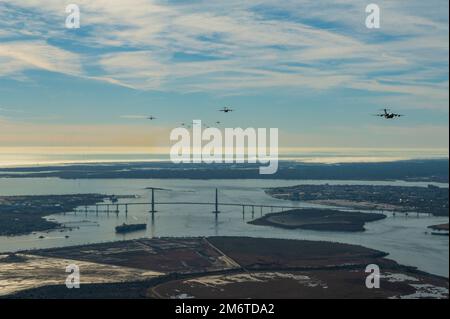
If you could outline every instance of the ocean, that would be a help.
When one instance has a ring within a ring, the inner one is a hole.
[[[104,147],[94,148],[72,147],[0,147],[0,167],[8,167],[82,163],[103,163],[126,162],[161,162],[170,160],[168,153],[158,152],[142,148],[112,148]],[[415,159],[449,159],[448,149],[388,149],[360,148],[356,149],[350,148],[305,148],[303,149],[284,149],[280,150],[279,160],[289,160],[310,163],[341,163],[364,162],[382,162]]]

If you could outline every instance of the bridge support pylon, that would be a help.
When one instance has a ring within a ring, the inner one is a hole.
[[[153,188],[151,188],[151,208],[150,213],[154,214],[154,213],[158,212],[155,209],[155,195],[154,193],[155,189]]]
[[[216,215],[216,218],[220,212],[218,208],[218,190],[216,187],[215,194],[215,211],[212,212]]]

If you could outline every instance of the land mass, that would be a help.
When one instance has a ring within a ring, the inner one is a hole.
[[[77,207],[86,205],[89,206],[103,201],[103,200],[109,196],[97,194],[77,194],[73,195],[56,195],[34,196],[0,196],[0,236],[8,236],[28,234],[37,231],[46,231],[64,227],[56,222],[46,220],[44,217],[49,215],[73,211]]]
[[[437,225],[429,226],[430,229],[441,231],[447,231],[448,233],[449,229],[449,223],[445,223],[447,224],[443,224]]]
[[[272,299],[287,298],[448,298],[448,279],[418,271],[414,268],[400,265],[386,258],[387,253],[355,245],[325,242],[239,237],[210,237],[206,238],[158,238],[19,252],[12,258],[4,256],[6,260],[0,268],[0,294],[5,298],[153,298],[162,299],[209,298],[268,298]],[[65,285],[66,276],[65,267],[75,262],[82,270],[81,289],[67,289]],[[379,289],[367,289],[366,284],[366,266],[374,263],[382,269]]]
[[[449,162],[447,158],[437,160],[412,160],[392,162],[366,163],[318,164],[303,163],[291,161],[280,161],[278,171],[271,175],[259,175],[260,164],[176,164],[169,162],[115,163],[58,165],[33,167],[0,168],[0,177],[15,178],[48,177],[55,177],[65,179],[105,178],[160,179],[259,179],[310,180],[399,180],[424,182],[437,182],[448,183],[449,169]]]
[[[427,227],[429,228],[433,230],[435,231],[431,233],[433,234],[431,235],[448,236],[449,236],[449,223],[444,224],[434,225]]]
[[[415,212],[427,214],[432,214],[436,216],[449,216],[449,197],[448,188],[443,188],[430,185],[427,187],[419,187],[367,185],[337,185],[324,184],[320,185],[302,185],[267,189],[266,193],[276,198],[296,201],[300,201],[331,206],[344,207],[357,209],[376,210],[384,210],[406,212]]]
[[[284,212],[268,214],[258,219],[249,222],[249,224],[267,226],[271,226],[288,229],[299,229],[323,231],[341,231],[356,232],[365,230],[364,226],[366,222],[370,222],[380,220],[387,217],[383,214],[353,212],[349,212],[327,209],[297,209]]]

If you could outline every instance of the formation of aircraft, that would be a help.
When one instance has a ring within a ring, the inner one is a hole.
[[[392,119],[402,117],[406,116],[405,115],[392,112],[388,108],[384,108],[383,110],[382,108],[382,113],[376,114],[373,115],[379,117],[386,119]],[[218,110],[221,112],[226,113],[233,112],[234,110],[228,107],[222,107],[224,108]],[[146,118],[151,121],[158,119],[152,115],[151,115]],[[192,126],[190,125],[186,125],[185,123],[181,123],[181,126],[190,128]],[[221,124],[221,122],[216,120],[215,124],[217,125]],[[211,126],[206,126],[209,127]]]
[[[397,114],[392,112],[388,109],[383,109],[383,113],[379,114],[375,114],[374,116],[381,117],[387,119],[393,119],[397,117],[401,117],[405,116],[401,114]]]
[[[234,110],[228,107],[224,107],[218,111],[226,113],[232,112],[234,111]],[[145,119],[152,121],[158,119],[152,115],[149,116]],[[183,127],[190,128],[193,126],[185,124],[184,122],[180,124]],[[216,121],[215,123],[216,125],[220,125],[221,123],[221,121]],[[210,126],[205,124],[204,125],[205,128],[210,128]]]

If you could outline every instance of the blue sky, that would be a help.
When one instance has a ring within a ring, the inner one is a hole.
[[[345,147],[448,148],[448,0],[374,1],[381,7],[381,29],[365,28],[365,6],[371,2],[357,0],[323,1],[290,0],[216,1],[162,1],[140,0],[118,1],[0,0],[0,146],[161,146],[166,142],[171,128],[197,118],[209,124],[219,120],[229,127],[279,127],[282,147]],[[81,28],[73,31],[64,28],[67,3],[77,3],[81,10]],[[387,106],[408,116],[397,121],[385,121],[370,115]],[[236,112],[225,116],[216,110],[226,105],[234,107]],[[158,117],[157,121],[150,123],[139,117],[151,114]]]

